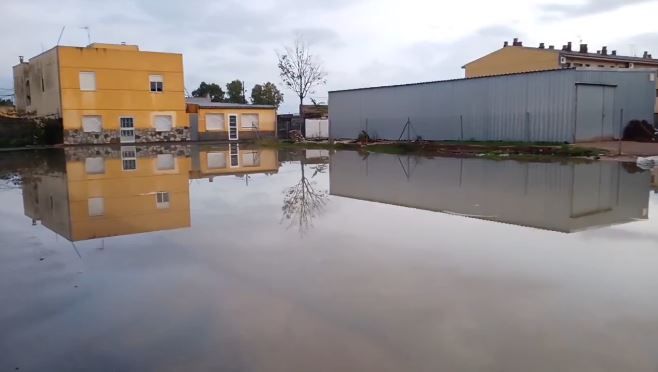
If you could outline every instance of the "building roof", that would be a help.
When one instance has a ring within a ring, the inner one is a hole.
[[[329,91],[329,93],[334,93],[352,91],[386,88],[422,85],[440,83],[460,81],[467,81],[490,78],[496,78],[506,76],[510,76],[542,73],[577,70],[580,71],[595,71],[631,73],[650,72],[655,71],[655,69],[651,68],[620,69],[591,67],[566,67],[555,69],[530,71],[501,74],[486,75],[467,78],[460,78],[422,82],[399,84],[377,86],[345,89]]]
[[[530,50],[540,51],[548,53],[553,53],[565,56],[576,58],[592,59],[604,61],[609,61],[630,62],[654,65],[658,66],[658,59],[639,57],[618,55],[609,53],[605,54],[597,53],[581,52],[577,50],[564,50],[562,49],[524,46],[519,44],[515,45],[508,45],[494,51],[469,62],[463,65],[462,69],[473,63],[481,60],[492,54],[497,52],[506,48],[518,48]]]
[[[212,102],[209,98],[205,97],[186,97],[186,103],[198,105],[201,108],[228,108],[251,109],[276,109],[276,106],[272,105],[264,105],[244,104],[225,102]]]

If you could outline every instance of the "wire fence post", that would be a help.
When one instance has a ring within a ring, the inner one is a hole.
[[[622,155],[623,134],[623,130],[624,112],[624,108],[620,109],[620,113],[619,132],[618,151],[618,155]]]
[[[411,134],[410,136],[410,131],[411,127],[410,129],[411,124],[410,119],[408,116],[407,127],[407,138],[408,142],[410,142]]]
[[[464,140],[464,136],[463,119],[463,115],[460,114],[460,140],[462,141]]]

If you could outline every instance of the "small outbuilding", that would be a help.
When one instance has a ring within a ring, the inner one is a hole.
[[[446,140],[579,142],[618,138],[629,121],[652,121],[655,101],[656,71],[640,69],[579,69],[573,68],[495,76],[345,90],[329,92],[330,137],[334,139],[357,138],[364,130],[372,138],[395,140],[402,139]]]
[[[241,104],[222,102],[211,102],[210,98],[202,97],[186,98],[187,107],[190,123],[191,140],[228,140],[233,141],[275,137],[277,115],[276,106],[266,105]]]

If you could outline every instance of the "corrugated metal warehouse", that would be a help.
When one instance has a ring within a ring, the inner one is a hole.
[[[394,140],[420,137],[426,140],[472,140],[574,142],[619,138],[621,128],[632,120],[652,121],[655,101],[655,71],[648,70],[576,69],[555,70],[475,78],[335,91],[329,92],[330,138],[355,138],[364,130],[373,138]],[[404,130],[408,120],[411,124]]]

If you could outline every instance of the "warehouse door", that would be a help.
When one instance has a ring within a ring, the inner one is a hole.
[[[583,85],[577,85],[577,101],[576,118],[575,141],[589,141],[614,138],[616,134],[613,123],[614,113],[614,103],[615,87],[611,86],[595,85]]]

